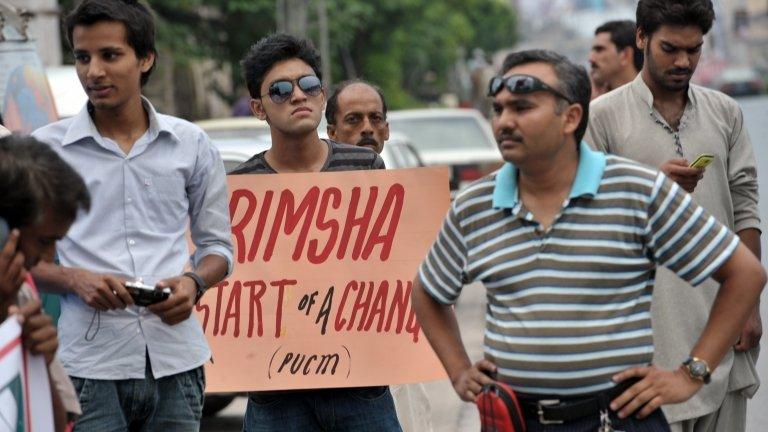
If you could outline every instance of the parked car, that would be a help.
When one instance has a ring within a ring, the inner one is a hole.
[[[235,117],[229,118],[206,120],[196,122],[209,136],[214,144],[218,149],[224,161],[227,173],[231,171],[238,165],[254,155],[271,147],[271,137],[268,122],[252,117]]]
[[[759,95],[765,92],[765,83],[761,75],[755,69],[747,67],[726,68],[715,81],[717,89],[733,97],[737,97]]]
[[[389,139],[385,144],[381,155],[388,169],[412,168],[425,166],[425,165],[418,151],[411,142],[408,137],[402,134],[391,132]]]
[[[416,109],[410,110],[390,111],[387,116],[391,132],[408,135],[427,166],[451,166],[451,189],[458,189],[469,182],[477,179],[501,166],[502,160],[489,123],[476,109]]]
[[[253,117],[243,117],[241,118],[230,118],[199,121],[197,123],[209,136],[219,151],[224,161],[227,172],[231,171],[241,163],[249,159],[254,155],[270,148],[271,144],[271,137],[268,123]],[[407,168],[425,166],[418,152],[405,134],[392,133],[384,148],[381,156],[388,168]],[[318,132],[321,138],[328,138],[324,127],[319,127]]]

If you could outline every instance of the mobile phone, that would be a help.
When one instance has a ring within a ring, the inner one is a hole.
[[[710,164],[715,158],[715,156],[711,154],[701,154],[695,159],[693,163],[690,164],[690,167],[695,168],[704,168]]]
[[[147,285],[137,281],[130,282],[130,281],[124,284],[128,292],[133,299],[135,304],[139,306],[148,306],[162,301],[166,299],[170,296],[171,290],[167,287],[160,290],[155,289],[155,287]]]
[[[7,241],[10,234],[10,228],[7,222],[4,218],[0,217],[0,249],[2,249]]]

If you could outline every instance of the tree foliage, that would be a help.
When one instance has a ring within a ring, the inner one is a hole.
[[[325,0],[328,13],[331,53],[331,70],[335,82],[352,77],[361,77],[381,85],[393,108],[415,105],[433,100],[437,94],[450,90],[448,76],[462,49],[467,53],[476,47],[490,52],[513,45],[516,39],[515,15],[507,0],[391,0],[376,2],[361,0]],[[236,83],[242,82],[238,63],[253,42],[275,30],[275,0],[150,0],[151,6],[158,16],[158,43],[161,56],[170,55],[178,62],[204,57],[233,65],[233,78]],[[308,34],[313,40],[319,41],[314,4],[311,0]],[[61,0],[63,10],[70,11],[75,0]]]

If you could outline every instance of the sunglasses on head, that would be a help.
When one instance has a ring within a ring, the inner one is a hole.
[[[509,92],[516,94],[526,94],[538,91],[545,91],[550,93],[557,97],[561,98],[570,103],[574,103],[569,98],[537,78],[529,75],[518,74],[507,77],[494,77],[490,80],[488,90],[488,97],[495,97],[505,86]]]
[[[283,103],[290,99],[294,90],[294,82],[307,96],[314,97],[319,95],[322,90],[322,82],[317,76],[311,75],[307,75],[301,77],[294,81],[290,80],[281,80],[273,82],[269,87],[266,95],[261,95],[263,97],[268,95],[273,102],[278,104]]]

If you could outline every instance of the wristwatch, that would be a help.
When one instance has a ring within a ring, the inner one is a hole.
[[[206,285],[204,280],[197,274],[193,272],[186,272],[182,275],[191,278],[195,282],[196,288],[195,304],[197,304],[202,296],[206,291],[208,287]]]
[[[711,376],[711,372],[709,367],[706,361],[695,357],[688,357],[682,364],[691,378],[700,380],[705,384],[709,384]]]

